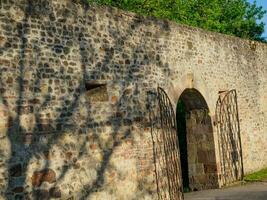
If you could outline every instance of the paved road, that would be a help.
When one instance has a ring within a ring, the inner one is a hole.
[[[263,183],[253,183],[240,186],[235,186],[230,188],[211,190],[201,191],[197,192],[187,193],[185,195],[185,200],[267,200],[267,182]]]

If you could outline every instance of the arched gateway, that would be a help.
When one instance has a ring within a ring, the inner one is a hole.
[[[215,151],[213,133],[211,119],[209,115],[208,107],[206,102],[202,95],[195,89],[186,89],[180,97],[177,108],[176,117],[172,105],[172,103],[164,89],[158,87],[157,96],[157,102],[154,106],[150,104],[151,108],[150,116],[151,122],[154,156],[155,172],[158,194],[159,199],[182,199],[183,195],[182,194],[183,190],[198,190],[214,188],[218,187],[217,169],[215,155]]]
[[[213,125],[208,105],[201,93],[195,89],[185,89],[180,96],[178,100],[175,114],[172,103],[164,89],[158,88],[157,93],[153,94],[157,101],[149,105],[150,109],[151,133],[153,144],[155,175],[157,185],[158,199],[183,199],[183,192],[194,191],[217,188],[220,186],[229,184],[237,180],[242,179],[242,156],[238,115],[237,109],[236,92],[231,92],[226,93],[225,97],[222,101],[220,94],[217,104],[216,110],[220,110],[216,114],[216,118]],[[216,139],[214,136],[215,127],[219,136]],[[228,99],[233,96],[234,101],[223,100]],[[219,152],[219,154],[216,154],[216,147]],[[216,155],[218,156],[216,163]]]
[[[178,100],[176,112],[177,130],[179,140],[180,148],[180,154],[182,173],[184,191],[194,191],[206,189],[217,188],[218,186],[217,168],[215,154],[215,149],[213,131],[211,119],[208,106],[203,96],[195,89],[185,89]]]

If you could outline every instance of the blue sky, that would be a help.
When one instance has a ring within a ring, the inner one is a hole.
[[[259,6],[262,6],[266,11],[267,9],[267,0],[256,0],[256,4]],[[266,13],[264,18],[263,21],[265,24],[265,34],[264,32],[263,37],[267,37],[267,13]],[[253,0],[247,0],[252,3],[253,2],[255,1]]]

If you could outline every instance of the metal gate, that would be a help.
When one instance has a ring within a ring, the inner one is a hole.
[[[159,200],[183,200],[181,165],[180,164],[179,145],[176,127],[176,119],[174,111],[170,100],[165,92],[162,88],[158,88],[157,93],[154,99],[158,99],[154,103],[150,102],[150,108],[151,134],[153,142],[154,163],[158,197]]]
[[[218,134],[218,138],[220,162],[220,166],[219,179],[222,186],[228,185],[236,181],[243,179],[243,165],[242,152],[240,132],[239,117],[238,113],[237,96],[236,90],[231,90],[226,92],[221,93],[217,102],[216,107],[216,123]]]

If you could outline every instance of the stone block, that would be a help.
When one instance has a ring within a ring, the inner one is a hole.
[[[56,173],[51,169],[43,169],[45,170],[37,171],[34,172],[32,178],[31,176],[32,184],[35,187],[40,187],[43,182],[54,183],[56,180]]]

